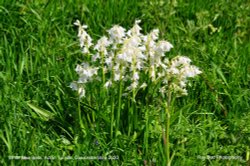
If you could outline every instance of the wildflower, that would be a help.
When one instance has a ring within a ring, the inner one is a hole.
[[[114,59],[110,56],[109,58],[108,56],[105,60],[106,65],[112,67],[112,59]]]
[[[170,88],[170,90],[174,92],[176,94],[180,96],[185,95],[187,95],[187,90],[184,88],[182,88],[175,83],[172,83],[169,88]]]
[[[78,84],[79,83],[86,83],[90,80],[91,80],[94,75],[97,75],[98,68],[94,67],[89,67],[89,64],[87,63],[82,63],[81,65],[77,65],[76,69],[75,69],[79,76]]]
[[[136,81],[132,82],[131,87],[132,89],[136,89],[138,87],[138,83],[139,82]]]
[[[192,78],[196,76],[197,75],[203,73],[195,66],[189,66],[187,67],[182,69],[182,72],[184,76],[188,78]]]
[[[107,81],[104,85],[104,86],[106,89],[112,86],[112,81],[111,80]]]
[[[169,52],[172,47],[173,49],[173,45],[167,41],[160,41],[157,43],[156,52],[158,53],[163,56],[164,56],[165,51],[166,52]]]
[[[151,66],[150,71],[151,71],[150,76],[152,79],[152,81],[155,81],[156,74],[155,73],[155,67],[153,66]]]
[[[141,42],[141,38],[138,36],[134,36],[136,35],[132,36],[126,40],[125,39],[124,46],[127,47],[138,47],[139,46]]]
[[[111,44],[107,37],[105,36],[102,37],[98,40],[96,45],[95,45],[94,49],[104,54],[105,55],[107,55],[107,49],[106,48]]]
[[[92,56],[92,61],[94,62],[98,60],[96,59],[100,59],[100,53],[98,52]]]
[[[92,43],[92,39],[85,30],[86,28],[87,30],[87,25],[81,25],[79,20],[77,20],[74,24],[78,26],[78,35],[80,42],[80,47],[82,48],[82,52],[85,53],[89,53],[89,48],[93,45]]]
[[[139,74],[140,73],[137,72],[133,73],[133,78],[131,79],[135,80],[139,80]]]
[[[160,88],[159,91],[163,96],[166,92],[166,87],[164,86]]]
[[[117,55],[117,63],[119,60],[119,63],[123,63],[130,62],[131,64],[132,60],[131,53],[132,50],[128,49],[123,52]]]
[[[171,66],[168,70],[169,73],[175,75],[179,74],[180,73],[179,69],[174,66]]]
[[[80,98],[85,97],[85,89],[82,87],[81,86],[78,90],[78,93]]]
[[[189,65],[191,61],[188,57],[182,56],[178,56],[174,58],[173,58],[171,62],[173,67],[178,67],[182,65],[187,66]]]
[[[185,56],[177,56],[178,60],[180,64],[190,64],[191,60],[191,59]]]
[[[142,35],[140,33],[141,28],[138,24],[142,21],[140,20],[136,20],[134,26],[127,32],[128,36],[132,36],[133,35],[138,36]]]
[[[146,77],[139,77],[146,74],[148,79],[149,77],[153,83],[161,82],[161,86],[157,86],[159,91],[164,98],[166,92],[170,90],[180,96],[187,95],[186,87],[188,82],[188,78],[192,78],[202,73],[199,68],[191,64],[191,59],[185,56],[177,56],[173,59],[169,59],[164,55],[174,47],[169,41],[163,40],[159,40],[159,30],[157,29],[152,30],[149,34],[145,35],[141,33],[141,27],[139,26],[140,20],[136,20],[133,27],[127,31],[122,27],[118,25],[113,26],[108,32],[108,36],[102,36],[92,48],[92,40],[86,31],[87,27],[86,25],[81,25],[78,20],[74,23],[79,27],[78,31],[78,35],[83,53],[90,53],[94,52],[91,58],[92,58],[93,65],[84,62],[83,64],[77,65],[75,70],[79,76],[78,80],[71,83],[70,87],[78,92],[81,97],[85,96],[85,90],[86,84],[93,81],[103,81],[106,90],[118,81],[124,81],[123,85],[128,87],[122,89],[127,90],[126,94],[129,94],[133,89],[133,96],[136,88],[144,88],[148,85],[142,79]],[[98,76],[99,67],[96,67],[100,61],[101,58],[102,80]],[[141,86],[139,82],[143,82]]]
[[[72,82],[69,87],[73,90],[76,91],[78,90],[78,84],[76,82]]]
[[[143,62],[139,61],[136,63],[136,69],[141,70],[143,69]]]
[[[122,79],[123,78],[125,77],[121,76],[121,73],[119,71],[115,73],[114,76],[114,81],[118,81]]]
[[[141,89],[145,89],[143,88],[147,87],[147,84],[144,82],[140,87]]]
[[[179,82],[179,86],[182,88],[186,87],[186,80],[182,80]]]
[[[155,29],[148,35],[153,39],[151,40],[155,40],[154,41],[158,39],[159,35],[159,29]]]
[[[125,36],[125,29],[123,27],[116,25],[114,26],[109,30],[108,31],[109,34],[112,42],[115,43],[122,43],[123,39]]]
[[[77,91],[79,95],[80,98],[85,97],[85,89],[81,86],[79,86],[79,84],[75,82],[72,82],[69,87],[73,89],[71,90]]]

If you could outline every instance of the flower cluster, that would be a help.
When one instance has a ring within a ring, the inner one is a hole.
[[[147,86],[148,79],[154,83],[161,82],[160,92],[166,93],[166,90],[170,90],[181,95],[187,95],[186,85],[189,77],[194,77],[202,72],[196,66],[190,65],[191,61],[188,57],[182,56],[178,56],[170,60],[166,57],[166,53],[170,51],[173,47],[171,43],[165,40],[159,40],[159,30],[157,29],[152,30],[149,34],[145,35],[141,33],[141,27],[139,26],[140,20],[136,20],[134,26],[127,31],[122,27],[118,25],[113,26],[108,32],[108,36],[102,36],[94,45],[90,36],[85,30],[88,26],[84,25],[81,25],[78,20],[74,23],[79,27],[78,35],[80,42],[80,46],[83,53],[91,55],[91,60],[90,64],[85,62],[78,66],[77,64],[76,71],[79,76],[78,81],[73,82],[70,86],[73,90],[77,90],[81,97],[85,96],[85,86],[88,82],[92,82],[94,80],[102,81],[104,87],[108,89],[118,82],[123,82],[126,87],[124,90],[130,92],[135,92],[136,89]],[[102,73],[102,79],[97,75]]]
[[[163,72],[167,72],[162,74],[164,77],[163,82],[165,85],[166,86],[162,86],[160,91],[164,94],[165,93],[165,87],[168,86],[169,90],[175,92],[178,96],[187,95],[187,91],[186,89],[188,78],[192,78],[199,74],[201,74],[201,72],[196,66],[189,64],[192,62],[191,61],[188,57],[182,56],[177,56],[171,60],[168,64],[168,68]]]

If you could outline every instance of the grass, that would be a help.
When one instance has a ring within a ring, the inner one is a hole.
[[[104,34],[113,24],[119,24],[127,28],[131,27],[136,19],[142,19],[141,25],[145,33],[156,27],[162,32],[161,37],[170,41],[175,46],[169,56],[186,55],[190,57],[195,65],[200,67],[204,74],[192,82],[192,87],[188,88],[189,96],[175,99],[174,113],[171,118],[170,131],[171,154],[175,154],[172,165],[245,165],[250,158],[250,112],[249,99],[250,69],[249,65],[250,41],[250,6],[248,1],[237,0],[230,4],[226,0],[210,1],[154,1],[123,0],[119,1],[108,0],[84,1],[77,0],[59,1],[35,1],[31,0],[11,1],[0,0],[0,7],[0,137],[0,165],[7,165],[126,165],[164,165],[166,161],[162,140],[161,117],[163,108],[158,107],[160,101],[151,105],[147,105],[147,101],[136,106],[120,103],[121,111],[120,123],[114,116],[114,123],[120,124],[120,128],[114,128],[117,139],[112,139],[110,131],[110,114],[117,107],[109,104],[96,88],[95,84],[91,85],[91,95],[86,99],[79,101],[77,95],[68,86],[76,78],[75,65],[82,62],[83,56],[80,51],[77,38],[77,28],[73,24],[77,18],[89,26],[88,32],[97,39]],[[135,106],[139,112],[131,118],[138,122],[128,135],[127,129],[129,110]],[[74,160],[69,157],[77,157],[95,156],[112,156],[114,160]],[[243,160],[213,159],[206,156],[239,156]],[[10,159],[11,156],[43,157],[39,160]],[[62,158],[49,161],[48,157]],[[115,97],[110,94],[112,100],[116,101]]]

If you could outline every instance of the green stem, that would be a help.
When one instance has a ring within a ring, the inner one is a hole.
[[[137,129],[137,119],[138,121],[137,117],[136,104],[136,98],[135,100],[136,96],[136,91],[134,87],[132,90],[132,106],[131,117],[133,117],[133,123],[132,121],[134,128],[132,129]],[[136,55],[133,55],[132,65],[133,78],[134,76],[136,72]],[[133,81],[135,81],[134,78],[133,79]]]
[[[118,105],[117,120],[116,133],[115,133],[116,135],[118,131],[120,126],[120,120],[121,106],[122,98],[121,100],[122,96],[122,82],[120,78],[119,87],[118,101]]]
[[[114,115],[114,98],[112,94],[111,96],[111,134],[110,132],[111,136],[111,140],[113,137],[113,129]]]
[[[138,117],[136,108],[135,97],[136,93],[134,89],[133,92],[132,96],[133,94],[132,104],[132,114],[130,115],[134,118],[133,121],[133,130],[137,129],[137,124],[138,118],[136,117]]]
[[[166,110],[166,120],[167,118],[166,124],[165,139],[166,141],[165,146],[167,161],[167,165],[169,166],[171,165],[170,156],[170,144],[169,135],[170,125],[171,109],[171,92],[172,91],[168,90],[168,98]]]
[[[129,107],[128,121],[129,127],[128,132],[128,136],[130,136],[132,131],[134,131],[137,127],[137,117],[135,98],[136,93],[135,90],[133,90],[132,95],[132,99],[130,100],[128,100],[128,109]]]
[[[101,52],[101,57],[102,71],[102,81],[104,85],[105,83],[105,67],[104,69],[105,65],[104,67],[105,63],[104,65],[105,61],[103,60],[105,60],[104,53]]]
[[[112,62],[111,78],[110,79],[112,82],[112,84],[110,88],[113,92],[114,93],[113,95],[111,91],[111,139],[113,138],[113,134],[114,122],[114,113],[115,105],[114,96],[115,92],[113,91],[114,89],[113,90],[114,76],[114,66],[116,59],[116,50],[114,53],[114,58]]]
[[[78,115],[80,128],[81,130],[85,129],[82,119],[81,113],[80,102],[80,97],[78,100]]]
[[[149,122],[148,124],[149,121],[148,108],[146,110],[146,129],[144,137],[144,144],[146,147],[145,146],[146,152],[145,151],[146,156],[146,159],[148,159],[148,144],[149,130]]]

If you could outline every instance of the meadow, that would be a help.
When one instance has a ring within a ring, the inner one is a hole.
[[[232,2],[225,0],[210,1],[198,0],[170,0],[116,0],[58,0],[15,0],[11,1],[0,0],[0,155],[0,165],[100,165],[166,165],[171,159],[171,164],[180,166],[205,165],[245,165],[250,164],[250,65],[250,2],[246,0],[236,0]],[[85,98],[79,98],[78,94],[70,88],[70,84],[79,77],[75,71],[77,65],[89,59],[81,52],[77,35],[78,27],[74,24],[77,19],[88,26],[87,32],[91,35],[95,43],[102,36],[108,34],[107,30],[117,24],[128,30],[134,25],[135,20],[141,20],[140,24],[142,33],[147,34],[153,29],[159,28],[159,39],[167,39],[174,46],[166,56],[172,58],[178,55],[184,55],[190,58],[195,66],[199,67],[202,73],[190,81],[190,86],[187,87],[188,95],[174,98],[171,107],[171,116],[169,136],[171,158],[166,157],[166,151],[163,134],[165,119],[164,97],[157,94],[153,88],[146,88],[138,91],[136,95],[130,98],[121,95],[122,83],[107,92],[97,81],[88,85]]]

